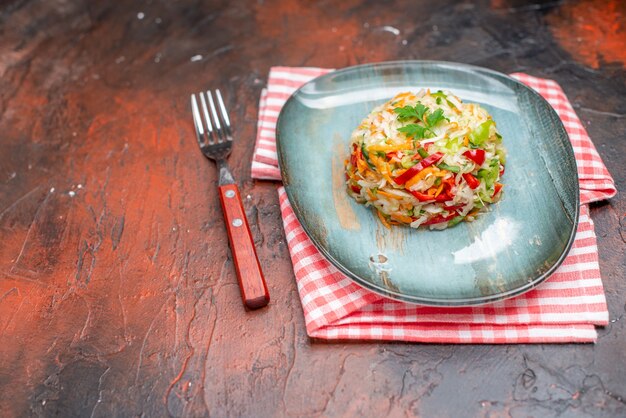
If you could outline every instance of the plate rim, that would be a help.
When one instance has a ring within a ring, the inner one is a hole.
[[[470,64],[435,60],[394,60],[363,64],[336,69],[316,77],[306,82],[292,93],[282,107],[276,122],[276,139],[277,157],[282,183],[293,212],[305,233],[317,249],[332,265],[358,285],[385,297],[398,301],[416,305],[436,307],[457,307],[480,306],[515,297],[525,293],[535,288],[553,274],[561,265],[569,253],[574,242],[579,223],[580,211],[580,188],[578,170],[574,169],[576,190],[574,218],[567,243],[556,261],[543,273],[524,285],[507,291],[488,296],[454,299],[447,299],[409,296],[380,287],[373,283],[362,278],[345,267],[314,237],[302,221],[303,217],[301,211],[293,197],[286,172],[284,161],[285,156],[281,144],[281,120],[287,107],[306,86],[321,79],[343,73],[369,67],[403,66],[408,65],[425,65],[459,67],[467,71],[473,71],[505,79],[530,93],[546,105],[558,122],[556,129],[561,130],[567,139],[566,152],[570,153],[576,168],[577,164],[572,143],[561,119],[556,111],[546,99],[533,89],[507,74],[491,69]]]

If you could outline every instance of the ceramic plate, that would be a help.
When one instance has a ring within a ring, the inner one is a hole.
[[[578,220],[579,191],[574,153],[563,125],[555,112],[542,97],[524,85],[505,75],[478,67],[444,62],[406,61],[375,64],[346,68],[317,78],[304,85],[286,103],[277,121],[277,144],[283,182],[297,218],[318,249],[341,271],[360,285],[391,298],[418,304],[455,306],[483,304],[517,295],[533,288],[551,274],[564,259],[573,241]],[[388,230],[379,222],[370,209],[353,201],[345,192],[343,164],[347,157],[351,132],[372,109],[402,91],[417,91],[422,88],[449,90],[465,101],[479,103],[494,117],[508,152],[503,198],[475,221],[441,231],[398,227]]]

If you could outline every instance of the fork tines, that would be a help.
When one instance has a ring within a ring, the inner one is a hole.
[[[200,107],[198,104],[195,93],[191,95],[191,103],[193,116],[198,142],[202,145],[205,141],[209,144],[221,143],[225,141],[232,141],[232,137],[230,127],[230,121],[219,89],[215,89],[215,94],[217,101],[217,108],[212,93],[209,89],[205,92],[199,92],[198,95],[200,99]]]

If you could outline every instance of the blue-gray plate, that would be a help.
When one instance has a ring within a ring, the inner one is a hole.
[[[578,221],[579,195],[577,173],[573,150],[561,121],[549,104],[537,93],[506,75],[478,67],[453,63],[426,61],[400,61],[358,66],[339,70],[312,80],[295,92],[282,109],[277,124],[278,157],[284,186],[296,216],[311,240],[333,265],[361,286],[391,298],[417,304],[451,306],[483,304],[518,295],[531,289],[548,277],[563,261],[573,241]],[[343,164],[348,155],[350,134],[372,109],[402,91],[417,91],[422,88],[450,90],[466,102],[479,103],[493,116],[508,153],[502,199],[474,221],[440,231],[402,227],[384,228],[370,209],[353,201],[345,191]]]

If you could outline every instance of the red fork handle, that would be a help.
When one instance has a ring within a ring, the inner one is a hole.
[[[231,184],[219,186],[220,199],[235,265],[242,298],[246,307],[250,309],[256,309],[266,306],[270,299],[266,283],[259,263],[254,244],[237,185]]]

